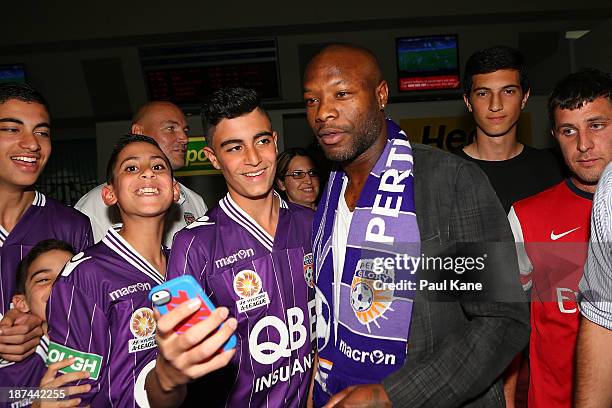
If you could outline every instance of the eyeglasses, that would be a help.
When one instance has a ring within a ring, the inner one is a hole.
[[[297,170],[287,174],[285,174],[285,177],[290,176],[295,180],[302,179],[308,174],[311,177],[315,177],[319,176],[317,170],[313,169],[307,171],[303,171]]]

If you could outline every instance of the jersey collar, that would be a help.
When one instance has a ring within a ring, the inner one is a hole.
[[[566,186],[575,194],[581,197],[592,201],[594,197],[594,193],[587,192],[580,189],[576,186],[570,178],[568,178],[564,181],[566,182]]]
[[[0,247],[4,247],[3,246],[5,242],[8,237],[9,233],[5,228],[0,225]]]
[[[163,275],[162,275],[143,257],[116,231],[112,227],[108,229],[106,234],[102,240],[104,244],[129,263],[159,284],[163,283],[165,279]]]
[[[32,205],[43,207],[46,205],[46,196],[43,194],[37,191],[35,191],[35,195]]]
[[[274,242],[274,238],[266,231],[232,199],[229,193],[218,203],[220,207],[226,214],[226,215],[239,224],[265,247],[271,252]],[[287,203],[273,190],[273,195],[280,200],[280,208],[288,209]]]

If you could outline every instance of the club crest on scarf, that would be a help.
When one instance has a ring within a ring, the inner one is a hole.
[[[370,333],[370,324],[372,323],[379,327],[376,321],[383,316],[389,310],[393,311],[390,306],[393,300],[393,291],[376,288],[385,287],[375,283],[376,281],[388,283],[394,281],[393,270],[386,270],[381,273],[376,273],[373,268],[374,264],[374,259],[361,259],[358,263],[351,285],[350,300],[351,305],[359,322],[367,327]]]

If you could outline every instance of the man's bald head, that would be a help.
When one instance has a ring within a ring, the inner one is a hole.
[[[174,170],[178,169],[184,166],[186,148],[188,140],[187,133],[189,129],[184,115],[180,108],[171,102],[163,101],[153,101],[147,103],[140,107],[134,116],[132,122],[131,133],[136,134],[142,134],[152,137],[159,145],[161,149],[167,156]]]
[[[364,157],[370,154],[378,154],[377,150],[386,143],[386,133],[384,108],[388,98],[388,85],[382,77],[381,69],[375,56],[367,49],[352,45],[338,44],[325,47],[308,64],[304,77],[304,99],[306,106],[307,119],[328,159],[346,164],[360,157]]]
[[[346,65],[349,69],[358,69],[363,79],[371,86],[376,87],[383,79],[382,72],[377,57],[368,49],[360,46],[349,44],[334,44],[325,47],[316,54],[311,60],[307,66],[304,76],[304,82],[313,69],[322,65],[326,66],[330,69],[338,68]]]
[[[132,119],[132,124],[143,124],[150,116],[155,115],[159,110],[168,109],[175,109],[180,111],[180,108],[176,105],[168,101],[152,101],[144,104],[140,107],[134,115]]]

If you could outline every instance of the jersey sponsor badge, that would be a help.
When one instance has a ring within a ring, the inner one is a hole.
[[[103,359],[103,357],[97,354],[83,352],[70,348],[54,342],[50,342],[47,357],[47,365],[73,357],[75,361],[71,366],[58,370],[65,374],[73,372],[86,371],[90,374],[90,379],[97,380],[99,376]]]
[[[235,275],[233,282],[233,288],[235,292],[241,299],[236,302],[239,313],[248,311],[263,306],[268,305],[270,302],[267,292],[262,292],[262,282],[260,277],[255,271],[249,270],[244,270]]]
[[[308,286],[308,287],[313,288],[314,286],[314,278],[313,257],[313,253],[309,253],[304,256],[303,260],[304,274],[305,280]]]
[[[156,323],[154,318],[152,309],[146,307],[142,307],[133,312],[130,321],[130,330],[134,337],[135,338],[129,340],[128,344],[129,350],[128,348],[129,353],[133,353],[149,349],[156,347],[155,336]]]

